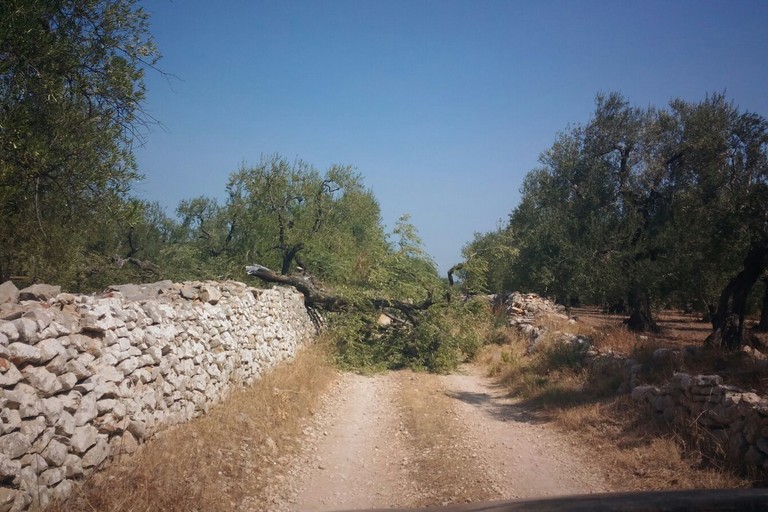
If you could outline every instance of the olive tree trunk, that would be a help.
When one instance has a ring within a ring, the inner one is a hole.
[[[744,261],[743,269],[727,283],[720,297],[717,311],[713,318],[713,333],[706,339],[706,344],[733,348],[741,346],[745,341],[745,318],[748,298],[752,288],[768,265],[768,244],[752,245]]]
[[[768,331],[768,276],[764,276],[762,279],[764,286],[762,302],[761,307],[761,314],[760,321],[756,329],[757,331],[764,332]]]
[[[633,286],[628,293],[628,305],[630,313],[630,317],[624,322],[629,330],[637,332],[659,332],[660,328],[653,318],[649,294],[646,290],[641,290],[640,286]]]

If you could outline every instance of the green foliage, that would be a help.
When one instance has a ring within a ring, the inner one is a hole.
[[[362,285],[373,293],[381,296],[396,297],[406,302],[419,303],[430,297],[441,295],[445,284],[439,279],[435,264],[423,249],[421,240],[418,235],[416,227],[409,223],[409,215],[403,215],[396,223],[387,246],[387,251],[382,254],[378,264],[372,270],[367,281]]]
[[[363,314],[351,314],[335,315],[330,320],[334,337],[337,341],[337,358],[342,367],[375,371],[385,369],[410,368],[435,372],[446,372],[456,368],[459,363],[473,359],[485,342],[485,332],[491,321],[490,310],[486,302],[480,298],[459,303],[440,303],[421,313],[415,326],[402,322],[396,322],[387,327],[377,326],[375,319],[377,314],[371,311],[368,317]]]
[[[321,277],[336,281],[355,280],[361,269],[355,269],[365,258],[365,251],[358,249],[363,247],[368,251],[380,249],[383,241],[378,204],[372,194],[363,187],[361,177],[349,167],[333,166],[322,175],[306,163],[299,161],[292,164],[277,156],[266,158],[256,167],[244,168],[233,174],[228,185],[228,207],[234,222],[239,223],[241,227],[233,242],[240,251],[246,253],[253,260],[280,270],[283,275],[293,271],[295,262]]]
[[[182,201],[177,209],[178,222],[171,222],[157,212],[153,212],[156,229],[146,233],[136,227],[131,233],[145,233],[141,238],[134,236],[137,247],[161,237],[163,241],[152,257],[163,277],[177,280],[230,277],[240,279],[245,265],[255,263],[309,280],[348,304],[345,312],[329,313],[327,321],[337,340],[337,359],[344,368],[373,369],[410,367],[444,372],[476,352],[480,342],[475,332],[478,323],[483,324],[483,309],[473,303],[439,304],[446,292],[446,285],[439,277],[434,263],[424,250],[416,229],[404,214],[388,236],[383,230],[377,199],[363,185],[362,178],[350,167],[332,166],[324,174],[302,161],[291,163],[276,155],[264,158],[256,167],[243,167],[231,175],[227,188],[227,201],[221,205],[214,199],[203,197]],[[383,308],[394,319],[392,327],[384,328],[376,324],[380,312],[373,308],[373,301],[394,301],[415,307],[402,309],[394,307]],[[432,304],[426,311],[416,306],[425,303]]]
[[[113,223],[128,222],[134,210],[126,193],[138,175],[132,153],[132,142],[149,120],[140,109],[144,97],[143,68],[156,62],[158,55],[147,29],[147,14],[132,0],[105,1],[95,0],[57,0],[49,1],[7,0],[0,5],[0,199],[0,281],[16,275],[22,281],[55,281],[74,289],[87,285],[93,264],[87,260],[101,241],[92,235],[109,231]]]
[[[758,254],[768,246],[768,122],[758,115],[740,112],[721,95],[714,95],[697,104],[674,99],[666,109],[632,107],[620,94],[598,95],[593,116],[584,126],[569,127],[541,157],[542,166],[528,173],[521,191],[521,201],[511,214],[507,227],[475,238],[465,250],[465,255],[491,253],[486,247],[500,241],[514,257],[505,256],[468,265],[466,282],[484,284],[494,291],[500,282],[505,288],[533,291],[563,300],[578,296],[583,302],[602,303],[625,299],[632,311],[650,317],[651,304],[713,304],[730,279],[739,272],[748,253]]]
[[[456,368],[460,363],[474,359],[485,342],[485,332],[491,322],[490,307],[482,297],[459,303],[441,304],[428,310],[427,314],[416,330],[414,344],[416,349],[414,353],[418,354],[417,365],[436,372],[447,372]]]
[[[300,266],[320,278],[338,283],[354,283],[365,278],[372,263],[386,248],[380,221],[379,207],[372,193],[364,188],[361,177],[349,167],[333,166],[323,174],[304,162],[291,163],[276,155],[263,158],[257,167],[243,167],[231,175],[227,188],[227,200],[224,206],[217,205],[215,201],[205,198],[182,202],[179,208],[183,228],[187,231],[187,242],[194,244],[201,261],[210,261],[225,274],[241,272],[244,265],[256,262],[286,274],[293,272]]]
[[[376,314],[371,310],[367,316],[363,314],[332,313],[328,314],[326,319],[329,325],[329,339],[335,340],[335,355],[337,363],[341,368],[372,372],[380,371],[390,367],[395,367],[399,357],[396,351],[396,345],[388,342],[386,332],[380,332],[374,322]]]
[[[226,189],[227,197],[223,204],[210,197],[199,197],[181,201],[176,210],[177,222],[156,214],[156,231],[162,234],[163,242],[157,251],[152,243],[152,261],[159,267],[162,277],[176,280],[233,278],[242,279],[244,265],[257,263],[287,274],[300,272],[299,267],[317,279],[341,289],[359,287],[368,282],[388,252],[388,246],[381,223],[378,203],[372,193],[364,188],[361,177],[349,167],[333,166],[322,174],[308,164],[298,161],[292,164],[277,155],[263,158],[257,166],[242,168],[232,173]]]
[[[443,298],[447,286],[438,276],[434,264],[424,251],[416,230],[405,215],[396,224],[389,247],[373,265],[367,279],[359,282],[357,288],[344,290],[349,298],[357,298],[358,307],[341,315],[334,315],[329,322],[338,340],[338,360],[343,367],[374,370],[405,367],[440,372],[444,372],[454,368],[461,362],[472,358],[482,344],[482,331],[490,321],[489,307],[480,299],[467,302],[436,302],[425,310],[414,309],[407,314],[392,307],[385,311],[394,321],[387,327],[378,325],[377,318],[380,313],[364,307],[365,298],[391,298],[414,304],[422,303],[434,297]]]
[[[465,293],[470,294],[486,293],[490,292],[495,293],[510,289],[511,285],[509,278],[515,261],[518,256],[518,251],[511,231],[506,227],[501,227],[496,230],[486,233],[475,233],[473,240],[464,246],[462,253],[464,264],[459,274],[462,279],[462,287]]]

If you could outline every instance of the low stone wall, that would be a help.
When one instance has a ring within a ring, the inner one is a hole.
[[[303,304],[303,297],[292,288],[255,289],[237,281],[115,286],[100,296],[62,294],[52,287],[39,286],[19,291],[9,283],[0,284],[0,350],[0,512],[41,508],[54,497],[68,495],[76,480],[107,464],[112,456],[133,451],[156,432],[204,413],[209,406],[225,396],[233,383],[250,383],[282,360],[293,357],[300,345],[316,332]]]
[[[632,391],[632,398],[649,404],[654,413],[668,422],[677,424],[687,428],[700,428],[712,436],[713,443],[718,452],[722,451],[730,462],[737,465],[754,466],[762,470],[768,470],[768,399],[751,392],[746,392],[733,386],[723,385],[721,376],[715,375],[698,375],[694,376],[684,373],[675,373],[672,381],[663,386],[637,386]]]
[[[623,393],[631,392],[632,399],[647,403],[659,418],[686,428],[700,428],[710,436],[710,449],[718,456],[722,456],[735,465],[752,466],[764,471],[768,469],[768,399],[732,386],[723,385],[722,377],[715,375],[689,375],[685,373],[675,373],[672,381],[662,386],[638,385],[643,367],[638,361],[607,350],[599,351],[592,347],[589,338],[555,331],[549,335],[582,353],[584,367],[603,374],[620,376],[622,383],[616,392]],[[510,327],[514,327],[524,336],[529,354],[535,352],[539,342],[548,329],[540,324],[548,318],[571,322],[563,313],[564,308],[536,295],[515,292],[491,297],[496,308],[503,307]],[[697,347],[689,347],[684,350],[660,348],[653,353],[653,364],[675,367],[681,367],[688,353],[695,354]],[[768,366],[766,356],[746,346],[744,352]]]

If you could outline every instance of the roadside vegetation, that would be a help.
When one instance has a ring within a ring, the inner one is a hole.
[[[486,373],[508,389],[511,395],[531,409],[534,414],[553,423],[581,439],[584,445],[593,447],[592,454],[608,470],[607,477],[617,489],[645,490],[748,487],[761,480],[758,475],[744,475],[739,468],[726,465],[713,454],[709,437],[694,428],[683,429],[665,424],[649,415],[646,407],[633,401],[627,394],[616,393],[624,378],[620,367],[583,366],[582,355],[572,348],[552,338],[541,342],[534,353],[527,353],[528,342],[515,330],[505,327],[496,327],[491,336],[493,342],[484,347],[476,360]],[[548,333],[555,330],[588,336],[601,351],[611,350],[618,354],[644,362],[645,371],[641,376],[644,382],[662,382],[670,377],[674,368],[652,363],[650,354],[661,345],[657,339],[630,332],[624,327],[606,322],[590,327],[580,322],[575,324],[552,324]]]

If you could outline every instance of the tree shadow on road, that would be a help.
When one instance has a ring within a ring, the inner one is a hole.
[[[444,394],[448,397],[452,399],[458,400],[476,407],[483,413],[498,421],[511,421],[532,424],[539,424],[549,422],[550,419],[544,411],[531,408],[519,403],[510,403],[509,399],[502,396],[496,396],[490,393],[480,392],[458,391],[445,391]]]
[[[606,403],[616,396],[617,382],[613,379],[581,372],[553,372],[548,375],[537,375],[526,372],[519,375],[514,383],[501,379],[486,380],[483,386],[489,391],[479,392],[449,390],[445,392],[446,396],[474,406],[484,413],[499,421],[514,421],[532,424],[539,424],[551,422],[565,410],[573,409]]]

